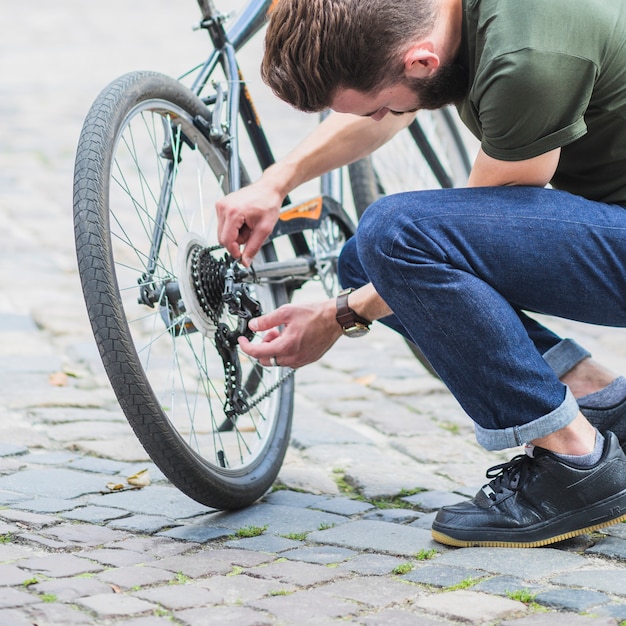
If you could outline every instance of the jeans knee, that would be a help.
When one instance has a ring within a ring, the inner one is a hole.
[[[355,238],[360,262],[369,275],[368,267],[382,262],[387,257],[397,231],[397,227],[394,223],[394,196],[388,196],[382,198],[371,205],[365,212],[359,222]]]
[[[339,256],[337,268],[340,285],[344,288],[358,288],[369,282],[368,277],[360,261],[358,252],[356,236],[352,236],[344,245]]]

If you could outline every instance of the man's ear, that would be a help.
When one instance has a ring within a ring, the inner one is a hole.
[[[435,53],[431,43],[424,41],[409,48],[404,55],[403,59],[405,71],[405,76],[412,78],[427,78],[439,67],[441,63],[439,55]]]

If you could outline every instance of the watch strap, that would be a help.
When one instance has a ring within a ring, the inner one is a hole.
[[[352,327],[357,323],[369,328],[372,322],[360,316],[348,306],[348,297],[354,290],[353,288],[344,290],[338,294],[336,301],[337,310],[336,317],[338,323],[344,329]]]

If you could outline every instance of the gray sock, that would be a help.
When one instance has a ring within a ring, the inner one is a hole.
[[[590,467],[595,465],[600,459],[602,455],[604,447],[604,442],[605,440],[602,434],[596,430],[596,440],[594,449],[591,453],[583,455],[570,455],[553,453],[559,458],[577,467]]]
[[[614,407],[622,402],[626,399],[626,377],[618,377],[606,387],[600,390],[577,399],[577,401],[580,407],[597,409]]]

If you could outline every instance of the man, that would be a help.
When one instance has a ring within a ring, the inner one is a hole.
[[[613,431],[626,443],[626,380],[607,371],[574,341],[561,339],[522,312],[533,311],[609,326],[626,326],[626,39],[626,3],[604,0],[573,3],[566,0],[290,0],[279,0],[267,32],[263,76],[277,94],[300,109],[314,111],[329,107],[336,112],[284,160],[267,170],[256,184],[218,202],[220,242],[248,265],[275,224],[284,195],[304,181],[368,154],[406,124],[415,110],[455,103],[463,120],[482,142],[466,189],[426,191],[387,197],[369,208],[341,256],[342,285],[358,288],[334,301],[306,306],[288,305],[251,322],[253,331],[267,331],[261,344],[242,343],[242,349],[262,363],[299,367],[320,357],[348,327],[366,329],[372,320],[381,319],[415,341],[475,424],[477,439],[486,449],[502,449],[528,443],[526,453],[510,461],[471,501],[440,509],[433,526],[434,539],[450,545],[540,546],[626,519],[626,458]]]

